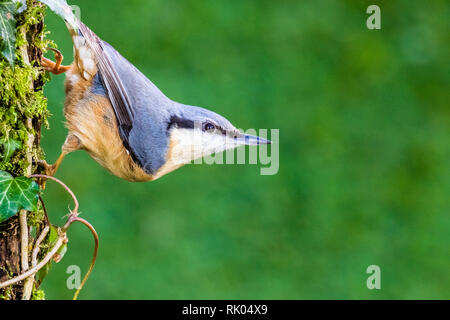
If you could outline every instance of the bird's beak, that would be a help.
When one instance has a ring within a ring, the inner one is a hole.
[[[271,144],[271,141],[257,136],[245,134],[240,134],[242,135],[236,138],[235,138],[239,144],[246,145],[256,145],[267,144]]]

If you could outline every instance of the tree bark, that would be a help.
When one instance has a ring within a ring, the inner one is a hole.
[[[16,54],[16,61],[13,69],[4,58],[0,57],[0,138],[12,138],[21,142],[21,146],[6,163],[0,164],[0,170],[5,170],[16,176],[27,176],[38,171],[37,161],[43,154],[40,148],[40,137],[41,127],[47,123],[47,102],[43,94],[43,84],[50,79],[40,65],[43,50],[48,45],[48,41],[44,39],[44,6],[34,0],[28,0],[26,10],[16,16],[16,37],[17,41]],[[38,236],[44,225],[45,216],[41,204],[36,212],[29,212],[23,211],[19,214],[0,224],[0,283],[22,273],[31,265],[31,250],[29,249],[35,240],[32,235]],[[0,290],[0,299],[16,299],[43,298],[43,292],[38,289],[33,277],[26,280]],[[20,215],[27,218],[20,223]],[[28,295],[24,287],[29,286]],[[41,255],[45,254],[45,250],[42,250]]]

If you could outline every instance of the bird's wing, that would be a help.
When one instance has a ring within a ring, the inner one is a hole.
[[[114,56],[115,54],[120,55],[114,50],[105,50],[105,44],[98,36],[82,23],[80,21],[80,30],[81,34],[86,40],[95,56],[99,74],[115,113],[117,119],[121,138],[128,144],[128,139],[129,133],[133,125],[133,120],[135,116],[135,111],[131,100],[129,94],[116,69],[115,61],[118,58]]]
[[[119,133],[125,147],[137,164],[149,173],[153,173],[165,160],[165,151],[167,147],[166,127],[164,123],[169,109],[174,108],[175,104],[162,93],[151,81],[110,45],[101,39],[87,27],[80,22],[79,34],[89,46],[98,70],[97,73],[104,87],[112,106],[118,123]],[[95,72],[91,76],[96,76]]]

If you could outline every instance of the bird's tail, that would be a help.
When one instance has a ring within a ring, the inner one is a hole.
[[[80,21],[77,21],[76,25],[65,22],[73,41],[74,51],[74,62],[78,66],[81,76],[86,80],[91,80],[96,74],[98,70],[97,67],[97,58],[99,53],[101,52],[100,41],[99,37]]]
[[[57,14],[63,18],[72,37],[74,45],[74,64],[78,67],[80,75],[87,80],[91,80],[97,73],[97,64],[96,51],[99,47],[100,39],[88,28],[84,25],[74,13],[71,6],[69,6],[65,0],[52,1],[46,0],[40,0]]]

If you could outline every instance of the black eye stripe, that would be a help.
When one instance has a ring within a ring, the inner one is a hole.
[[[171,116],[167,126],[167,130],[170,130],[173,126],[177,126],[178,128],[182,128],[193,129],[194,127],[194,121],[176,116]],[[219,131],[223,134],[226,134],[226,130],[219,126],[211,122],[204,122],[202,126],[202,130],[205,131],[205,124],[209,124],[213,125],[215,129]]]
[[[194,128],[194,121],[187,119],[182,118],[175,116],[171,116],[170,120],[167,127],[168,130],[173,126],[175,125],[180,128]]]
[[[216,129],[220,131],[221,133],[225,135],[226,134],[226,130],[219,126],[216,126]]]

